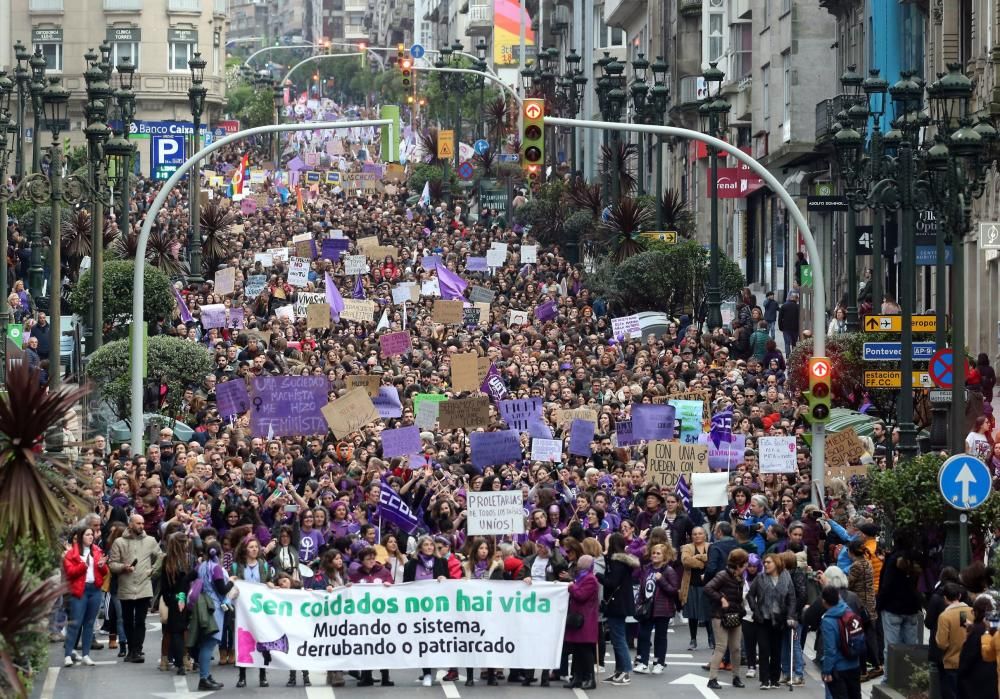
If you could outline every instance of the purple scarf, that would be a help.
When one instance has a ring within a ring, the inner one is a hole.
[[[426,556],[422,554],[418,554],[418,564],[416,568],[415,580],[428,580],[433,579],[434,557],[432,556]]]

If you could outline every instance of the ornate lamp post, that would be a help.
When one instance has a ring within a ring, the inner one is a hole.
[[[107,105],[113,94],[112,88],[105,78],[110,71],[110,64],[105,60],[97,61],[98,56],[91,51],[85,57],[90,66],[85,73],[88,99],[86,110],[88,124],[85,130],[88,143],[88,167],[89,183],[92,191],[91,202],[91,265],[92,295],[91,316],[87,331],[87,349],[88,355],[103,345],[103,236],[107,175],[104,157],[104,145],[112,133],[107,125]],[[101,52],[110,54],[110,46],[104,45]]]
[[[200,229],[200,163],[196,163],[192,169],[189,181],[189,194],[191,217],[189,251],[189,267],[188,284],[200,284],[204,281],[202,275],[202,243]],[[188,62],[191,73],[191,85],[188,91],[190,108],[193,122],[192,155],[201,148],[200,127],[207,91],[203,84],[206,61],[197,50]]]
[[[861,174],[863,168],[851,166],[850,162],[841,165],[840,176],[843,192],[849,202],[846,227],[848,292],[847,297],[847,326],[849,332],[857,332],[859,328],[858,309],[857,252],[857,212],[867,207],[867,193],[863,177],[852,177],[852,173]],[[847,95],[851,103],[847,115],[850,127],[855,130],[860,138],[859,147],[855,147],[854,141],[844,156],[854,156],[855,163],[859,163],[864,153],[863,146],[869,118],[869,111],[867,101],[862,92],[863,77],[856,71],[856,66],[852,65],[847,67],[840,79],[843,94]],[[840,146],[844,141],[837,141],[835,135],[835,142]]]
[[[14,47],[16,63],[14,73],[18,99],[17,108],[17,127],[15,173],[18,181],[23,177],[25,169],[24,156],[24,133],[26,101],[29,96],[32,77],[30,69],[31,52],[18,40]]]
[[[120,202],[120,209],[118,219],[119,229],[126,235],[129,227],[130,201],[130,190],[129,181],[135,149],[129,142],[130,132],[135,113],[135,95],[133,91],[135,68],[129,57],[123,57],[117,68],[119,85],[114,94],[122,129],[120,136],[112,139],[106,144],[105,151],[111,162],[116,165],[115,170],[116,184]]]
[[[487,43],[483,37],[481,37],[476,47],[477,59],[474,64],[474,69],[483,73],[485,73],[487,66],[486,58],[488,49]],[[479,90],[479,104],[482,106],[484,102],[485,77],[480,76],[476,78]],[[484,119],[480,119],[479,130],[479,138],[486,139],[486,124]],[[496,150],[500,148],[500,143],[493,146]]]
[[[273,100],[275,112],[275,124],[282,124],[284,101],[284,87],[279,80],[275,80],[273,84]],[[272,160],[276,166],[279,164],[280,158],[281,143],[280,134],[274,134],[272,144]]]
[[[720,263],[718,205],[718,150],[709,147],[712,189],[711,208],[710,276],[707,292],[707,325],[712,330],[722,326],[720,277]],[[704,73],[707,92],[707,96],[698,109],[701,131],[718,138],[725,138],[728,126],[729,103],[721,97],[721,86],[725,76],[714,61]]]
[[[10,122],[10,106],[11,96],[14,89],[14,83],[3,70],[0,74],[0,248],[6,253],[8,246],[8,221],[7,206],[11,193],[6,185],[8,165],[16,137],[11,127],[16,126]],[[0,289],[3,295],[3,302],[0,306],[0,389],[6,390],[6,371],[7,365],[6,356],[7,328],[10,320],[9,305],[5,302],[9,290],[8,269],[5,259],[0,267]]]
[[[668,66],[661,56],[657,56],[651,67],[654,78],[654,85],[651,92],[652,110],[657,124],[662,124],[666,115],[669,102],[670,91],[666,83],[666,77],[668,70]],[[658,135],[656,141],[656,220],[657,230],[663,230],[663,209],[662,205],[663,189],[663,137]]]
[[[462,126],[462,108],[468,85],[464,74],[452,74],[451,85],[456,94],[456,112],[454,126],[455,133],[454,164],[456,172],[460,164],[460,150]],[[451,44],[451,67],[461,67],[463,44],[457,39]]]
[[[648,113],[651,103],[647,101],[650,89],[647,83],[647,72],[650,65],[643,53],[638,53],[636,58],[632,61],[633,81],[630,90],[632,102],[634,123],[642,124],[647,123]],[[637,141],[638,150],[637,185],[638,195],[645,194],[644,169],[644,152],[645,134],[638,134]]]
[[[45,81],[46,63],[40,49],[36,49],[29,62],[31,73],[30,91],[34,133],[32,144],[32,173],[39,173],[41,161],[41,134],[43,119],[43,108],[42,93],[46,88]],[[40,217],[35,214],[30,239],[29,289],[37,304],[42,298],[43,285],[42,242]]]

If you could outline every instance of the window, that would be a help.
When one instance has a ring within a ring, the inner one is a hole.
[[[792,0],[782,0],[782,14],[786,13],[791,11],[792,7]]]
[[[195,50],[195,45],[188,42],[169,42],[169,49],[168,64],[169,70],[176,71],[189,71],[188,61],[192,58]]]
[[[735,83],[751,77],[753,64],[752,58],[753,38],[752,23],[746,22],[730,26],[730,39],[732,60],[729,70],[729,76]]]
[[[786,127],[790,122],[791,81],[791,65],[790,52],[786,51],[782,53],[782,66],[783,74],[782,78],[783,82],[782,86],[783,92],[783,107],[782,122]]]
[[[595,31],[595,35],[594,39],[595,47],[602,48],[620,46],[624,46],[626,42],[625,32],[621,28],[609,27],[604,21],[602,11],[596,8],[594,25]]]
[[[61,72],[63,68],[63,29],[33,29],[32,34],[32,44],[36,50],[40,50],[46,61],[46,71]]]
[[[197,31],[189,29],[168,29],[168,71],[189,72],[188,62],[193,56],[197,48]]]
[[[334,39],[344,39],[344,21],[342,16],[336,16],[331,18],[330,22],[331,32],[331,37]],[[429,37],[429,34],[424,35]],[[423,23],[428,25],[430,23]]]
[[[717,62],[722,58],[724,51],[724,39],[723,35],[724,17],[723,13],[719,12],[710,12],[709,17],[708,58],[709,62]]]
[[[762,19],[763,28],[767,28],[769,26],[770,18],[770,0],[763,0]]]
[[[140,55],[139,42],[125,42],[117,41],[110,44],[112,48],[111,60],[112,66],[117,66],[124,58],[128,57],[134,67],[138,70],[140,65],[139,59]]]
[[[766,133],[770,131],[770,97],[769,93],[770,65],[768,64],[761,67],[761,78],[762,90],[761,94],[762,104],[763,129]]]

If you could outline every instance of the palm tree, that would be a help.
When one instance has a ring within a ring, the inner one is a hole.
[[[599,219],[603,208],[601,187],[600,184],[589,184],[581,179],[573,180],[569,194],[570,199],[576,208],[587,211],[594,220]]]
[[[632,173],[632,162],[637,156],[638,150],[636,144],[616,140],[616,145],[601,146],[601,173],[605,176],[610,176],[612,180],[617,179],[620,186],[619,192],[622,197],[628,196],[636,189],[637,179]]]
[[[39,384],[39,370],[29,369],[26,361],[12,364],[7,376],[7,393],[0,396],[0,541],[13,542],[23,540],[54,541],[68,515],[76,510],[84,511],[84,504],[70,485],[72,474],[69,464],[59,456],[36,451],[50,431],[61,429],[63,420],[74,404],[82,400],[88,391],[84,388],[68,389],[51,392]]]
[[[63,585],[55,577],[39,582],[31,581],[24,565],[9,551],[0,560],[0,639],[4,641],[0,645],[0,695],[6,696],[27,697],[27,691],[19,675],[38,670],[39,668],[24,667],[31,664],[23,656],[32,639],[30,635],[48,616],[54,604],[63,592]]]
[[[430,127],[425,130],[418,133],[418,141],[424,152],[424,161],[433,164],[438,164],[439,160],[437,156],[438,150],[438,129],[435,127]]]
[[[677,232],[680,237],[689,239],[694,235],[695,223],[694,215],[688,204],[684,199],[680,190],[667,188],[659,202],[662,213],[665,230],[672,230]]]
[[[146,259],[150,265],[157,267],[170,277],[176,277],[186,275],[187,269],[186,263],[178,257],[179,244],[171,236],[160,228],[151,232],[147,242]]]
[[[220,199],[213,199],[200,209],[200,225],[202,236],[202,250],[204,262],[207,272],[207,276],[213,277],[220,263],[230,255],[232,247],[229,234],[236,221],[236,213],[229,207],[222,207]]]
[[[510,107],[502,96],[498,96],[487,103],[484,109],[484,115],[486,120],[490,125],[492,141],[492,147],[499,152],[502,151],[502,147],[506,130],[510,117]]]
[[[484,153],[475,155],[473,159],[480,167],[482,175],[488,178],[492,176],[492,172],[498,160],[498,155],[497,151],[490,147]]]
[[[90,212],[85,209],[77,209],[70,212],[69,218],[63,224],[61,240],[61,247],[63,258],[69,266],[70,274],[75,277],[79,272],[80,261],[92,253],[91,236],[91,219]]]
[[[636,199],[629,197],[623,197],[611,205],[607,220],[602,222],[597,228],[598,245],[610,254],[613,262],[618,263],[640,252],[644,249],[638,239],[638,233],[649,225],[652,215],[649,207],[642,204]]]

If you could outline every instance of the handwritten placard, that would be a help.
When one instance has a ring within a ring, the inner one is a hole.
[[[234,267],[228,267],[217,270],[215,277],[214,292],[215,294],[224,296],[233,294],[235,291],[235,273],[236,271]]]
[[[340,314],[341,319],[356,322],[373,322],[373,318],[375,306],[374,302],[369,300],[349,299],[344,299],[344,308]]]
[[[378,395],[381,382],[380,376],[376,375],[349,375],[344,378],[348,389],[352,390],[356,388],[364,388],[369,396],[369,397],[374,398]]]
[[[463,302],[459,300],[452,300],[436,299],[433,306],[432,319],[435,323],[450,324],[459,324],[463,322]]]
[[[490,418],[490,400],[487,396],[478,395],[462,399],[451,399],[440,403],[438,419],[442,430],[461,429],[488,426]]]
[[[412,340],[409,332],[405,331],[391,333],[387,333],[380,336],[379,339],[381,353],[383,357],[389,357],[401,355],[409,352],[412,348]]]
[[[478,375],[478,364],[479,356],[474,352],[467,353],[457,353],[451,356],[451,380],[452,388],[456,391],[477,391],[482,383]]]
[[[649,443],[647,458],[647,473],[652,477],[653,481],[663,489],[673,492],[680,477],[684,475],[689,483],[691,474],[709,472],[707,447],[700,445],[685,445],[678,442],[657,440]]]
[[[379,418],[379,414],[367,393],[364,389],[358,388],[348,392],[322,408],[322,414],[331,430],[338,439],[344,438]]]

